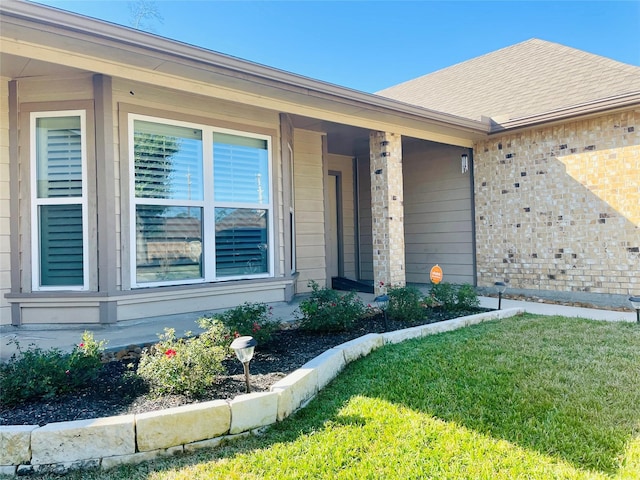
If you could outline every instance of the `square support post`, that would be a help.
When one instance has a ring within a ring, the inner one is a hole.
[[[403,198],[402,152],[401,136],[393,133],[375,131],[370,133],[370,158],[372,225],[374,289],[376,296],[385,293],[387,289],[380,284],[399,286],[405,286],[405,268],[404,221]]]

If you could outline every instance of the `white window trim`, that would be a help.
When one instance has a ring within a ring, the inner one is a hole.
[[[272,147],[272,136],[216,127],[200,124],[138,114],[128,114],[129,174],[129,193],[130,197],[129,208],[130,226],[129,243],[131,255],[129,264],[130,270],[131,288],[146,288],[194,284],[274,277],[275,260],[274,247],[274,217],[272,180],[273,176]],[[186,200],[144,199],[139,203],[135,195],[134,124],[136,120],[197,129],[202,131],[203,154],[203,200],[192,201]],[[154,204],[198,207],[203,209],[203,237],[202,241],[205,254],[203,258],[203,277],[195,279],[151,282],[137,282],[136,208],[137,204]],[[269,180],[268,185],[269,202],[260,204],[231,202],[216,202],[214,187],[213,133],[228,134],[267,141],[267,156]],[[268,272],[248,275],[217,277],[215,271],[216,267],[215,232],[215,208],[245,208],[264,209],[268,211],[268,242],[269,249]]]
[[[64,110],[58,111],[30,112],[30,178],[31,212],[31,256],[32,260],[31,267],[32,291],[89,291],[88,218],[87,181],[87,143],[86,110]],[[81,132],[81,165],[82,193],[81,197],[70,197],[38,198],[37,187],[36,123],[38,118],[70,117],[79,115]],[[82,209],[83,261],[83,285],[59,286],[41,286],[40,269],[41,249],[39,211],[39,207],[43,205],[61,205],[64,204],[75,205],[80,204]]]

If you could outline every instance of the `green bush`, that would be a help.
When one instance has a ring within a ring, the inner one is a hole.
[[[105,341],[96,342],[91,332],[84,331],[81,343],[74,347],[72,353],[65,353],[58,349],[44,350],[31,344],[25,351],[15,342],[19,353],[13,355],[8,362],[0,365],[0,404],[10,407],[26,401],[42,399],[50,399],[60,395],[77,391],[89,385],[97,376],[102,365],[101,359]]]
[[[390,319],[406,322],[416,321],[424,318],[424,310],[422,306],[422,296],[420,292],[416,287],[410,286],[395,287],[391,286],[388,291],[389,301],[387,309],[387,314]]]
[[[316,282],[310,281],[308,285],[313,289],[310,298],[303,300],[300,304],[299,309],[302,316],[300,319],[300,327],[307,330],[318,331],[337,331],[346,330],[352,327],[355,322],[365,314],[366,308],[357,295],[353,292],[342,295],[334,290],[326,288],[320,288]]]
[[[159,335],[159,342],[149,349],[143,350],[138,367],[137,373],[148,382],[152,394],[159,396],[167,394],[183,394],[189,397],[196,398],[203,396],[207,390],[224,370],[222,363],[228,352],[228,333],[220,320],[207,319],[199,323],[208,330],[197,336],[189,334],[184,338],[176,338],[174,329],[166,328],[164,334]]]
[[[245,303],[232,309],[228,310],[223,313],[214,315],[210,318],[219,320],[229,331],[233,337],[244,336],[252,336],[259,344],[267,342],[278,328],[278,323],[272,319],[272,308],[263,303],[253,303],[245,302]]]
[[[472,285],[468,284],[464,284],[459,287],[457,294],[457,309],[462,310],[470,310],[479,307],[480,303],[477,293],[475,289]]]
[[[430,293],[435,300],[436,304],[440,306],[446,310],[454,310],[456,306],[457,302],[457,296],[456,289],[453,284],[448,283],[445,282],[441,283],[432,285]]]
[[[466,284],[457,286],[446,282],[445,283],[433,284],[430,293],[430,299],[425,299],[425,303],[430,303],[434,306],[440,306],[446,310],[452,311],[467,310],[479,307],[479,300],[476,292],[472,285]]]

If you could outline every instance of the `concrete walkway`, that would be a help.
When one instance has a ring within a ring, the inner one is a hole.
[[[187,314],[173,315],[121,322],[114,325],[83,325],[39,326],[29,325],[20,327],[4,326],[0,329],[0,360],[6,360],[17,351],[12,341],[17,341],[24,349],[32,343],[43,349],[58,348],[64,351],[70,351],[80,340],[82,333],[86,330],[93,331],[96,340],[107,340],[107,350],[117,350],[132,344],[138,345],[156,341],[159,333],[163,332],[166,327],[174,328],[178,337],[189,331],[198,332],[197,319],[204,314],[218,311],[208,311]],[[636,322],[636,313],[564,306],[560,305],[502,299],[502,308],[521,308],[530,313],[586,318],[595,320]],[[293,321],[302,296],[289,303],[281,302],[271,304],[274,318],[283,321]],[[498,298],[480,297],[481,307],[497,309]],[[373,304],[374,295],[359,293],[360,297],[365,304]]]

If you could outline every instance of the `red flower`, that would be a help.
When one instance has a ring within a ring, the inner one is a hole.
[[[237,338],[241,336],[239,332],[235,331],[234,334],[234,338]]]
[[[169,358],[176,356],[177,353],[176,350],[169,348],[164,353],[165,356]]]
[[[84,348],[85,346],[85,344],[84,343],[80,343],[79,346],[79,348]]]
[[[253,325],[252,331],[255,332],[259,331],[261,329],[260,325],[256,322],[254,322]]]
[[[385,285],[383,281],[380,281],[379,284],[380,287],[383,287]]]

